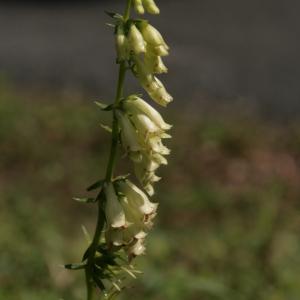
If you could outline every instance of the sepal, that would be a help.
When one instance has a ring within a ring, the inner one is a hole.
[[[100,107],[101,110],[106,111],[112,111],[114,107],[114,105],[112,104],[108,105],[100,102],[98,101],[93,102],[99,107]]]
[[[65,269],[72,270],[80,270],[85,269],[86,265],[87,265],[86,262],[84,262],[80,263],[66,264],[64,266]]]
[[[88,187],[87,188],[86,190],[88,191],[92,191],[98,189],[98,188],[102,188],[105,182],[105,180],[99,180],[97,181]]]

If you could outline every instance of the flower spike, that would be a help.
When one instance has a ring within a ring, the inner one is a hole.
[[[84,270],[86,275],[87,293],[87,299],[92,299],[97,286],[109,300],[125,288],[124,275],[128,274],[135,278],[136,270],[132,267],[131,262],[135,257],[145,254],[147,236],[152,228],[159,204],[154,202],[149,198],[155,194],[155,184],[162,179],[157,173],[162,165],[168,165],[167,157],[171,151],[164,145],[165,140],[171,138],[168,131],[173,127],[165,121],[161,113],[153,107],[140,95],[123,95],[125,76],[129,70],[136,77],[140,85],[147,93],[150,98],[161,106],[167,106],[173,99],[163,84],[157,76],[168,72],[168,68],[164,63],[163,58],[169,54],[169,48],[160,32],[146,20],[130,18],[132,8],[139,14],[159,14],[160,11],[154,0],[127,0],[127,5],[123,16],[116,13],[107,13],[116,22],[113,24],[115,37],[116,61],[119,66],[119,72],[115,102],[108,105],[97,103],[101,110],[112,114],[112,126],[108,128],[111,135],[111,149],[104,179],[98,180],[89,187],[87,191],[94,191],[98,190],[98,194],[93,197],[80,198],[82,203],[96,203],[98,207],[98,219],[94,237],[92,238],[80,264],[67,264],[66,268],[76,270]],[[115,176],[115,167],[119,145],[121,145],[125,154],[132,163],[137,184],[130,181],[128,176]]]

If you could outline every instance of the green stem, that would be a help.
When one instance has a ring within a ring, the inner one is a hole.
[[[112,180],[115,163],[117,154],[118,143],[119,137],[119,130],[118,121],[116,117],[115,109],[114,107],[113,114],[112,139],[111,146],[109,161],[108,163],[106,175],[106,181],[109,181],[108,182]],[[115,103],[115,106],[119,103],[123,95],[125,77],[126,73],[126,63],[127,62],[123,61],[120,63],[119,70],[119,74],[118,79],[117,90],[114,105]],[[127,0],[127,2],[124,15],[124,22],[127,22],[129,18],[132,2],[132,0]]]
[[[132,4],[132,0],[127,0],[127,2],[124,15],[124,20],[125,22],[129,19],[130,15],[131,8]]]
[[[93,240],[89,248],[89,254],[88,259],[87,266],[85,270],[87,291],[87,300],[93,300],[95,295],[95,289],[94,289],[92,276],[94,259],[101,236],[102,231],[105,224],[105,216],[103,215],[101,199],[98,199],[98,213],[97,224]],[[108,164],[106,174],[106,181],[111,182],[113,178],[113,175],[116,162],[117,153],[119,137],[119,127],[118,120],[116,116],[116,112],[114,107],[113,111],[112,132],[111,146]],[[126,62],[121,62],[119,69],[119,73],[117,86],[117,90],[114,104],[117,105],[120,101],[123,96],[124,84],[126,72]],[[128,20],[130,15],[132,0],[127,0],[126,8],[124,15],[124,23]]]
[[[118,144],[119,136],[119,130],[118,121],[116,117],[115,110],[114,108],[113,113],[112,139],[110,154],[106,175],[106,181],[108,182],[112,180],[113,174],[114,169],[116,160]],[[124,83],[126,72],[126,64],[124,60],[120,65],[119,70],[119,75],[117,87],[117,91],[114,104],[117,105],[120,101],[123,95]],[[127,3],[124,15],[124,22],[125,22],[129,19],[132,1],[133,0],[127,0]]]
[[[115,108],[113,111],[113,116],[112,135],[111,148],[110,153],[109,160],[107,168],[106,177],[106,181],[108,182],[112,180],[117,154],[118,143],[119,139],[119,129],[118,120],[116,117]],[[121,99],[123,95],[123,90],[126,71],[126,67],[125,62],[121,62],[119,69],[119,77],[118,81],[117,92],[115,100],[115,105],[117,105]]]
[[[93,281],[92,276],[94,259],[97,249],[105,221],[105,217],[102,210],[101,205],[101,199],[102,198],[98,197],[98,209],[97,224],[93,240],[89,248],[89,255],[87,265],[85,271],[86,278],[87,292],[87,300],[92,300],[94,297],[94,292]]]

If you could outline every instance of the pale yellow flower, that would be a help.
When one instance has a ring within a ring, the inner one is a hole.
[[[144,114],[162,130],[167,130],[171,129],[172,126],[166,123],[163,119],[160,113],[156,110],[144,100],[137,96],[133,95],[134,96],[129,96],[126,100],[123,105],[125,110],[129,115],[132,114]]]
[[[155,0],[143,0],[143,3],[148,13],[153,14],[159,14],[160,12],[159,8],[157,6],[154,1]]]
[[[117,31],[115,36],[116,44],[117,57],[118,61],[121,61],[126,60],[129,58],[129,54],[127,37],[125,36],[124,29],[122,25],[120,25],[117,27]]]
[[[154,27],[148,23],[147,22],[143,22],[140,26],[140,30],[142,34],[143,38],[147,43],[148,46],[151,47],[152,51],[153,52],[157,54],[159,56],[164,56],[168,55],[169,46],[167,45],[159,31]]]
[[[104,190],[106,199],[105,204],[105,214],[108,226],[113,228],[117,228],[124,227],[126,224],[125,214],[122,206],[119,201],[118,197],[115,192],[114,187],[112,183],[109,183],[105,185]]]
[[[133,3],[135,11],[139,14],[144,14],[145,12],[145,10],[143,6],[143,1],[141,0],[134,0]]]
[[[134,24],[131,24],[129,31],[128,38],[128,44],[131,51],[136,55],[147,52],[146,51],[146,44],[143,37],[141,33],[138,29]]]

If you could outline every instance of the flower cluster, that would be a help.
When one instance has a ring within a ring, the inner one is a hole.
[[[115,102],[108,105],[97,102],[96,104],[104,111],[112,112],[112,127],[102,126],[111,132],[111,149],[106,170],[105,178],[98,180],[86,189],[90,191],[98,190],[97,196],[85,198],[75,198],[81,203],[98,203],[98,215],[97,226],[93,238],[85,252],[80,263],[64,265],[69,270],[85,270],[87,289],[87,299],[92,299],[96,285],[110,299],[114,298],[124,287],[120,286],[124,281],[124,271],[133,278],[137,272],[131,263],[131,259],[145,253],[145,239],[153,224],[153,220],[156,215],[158,204],[150,201],[148,197],[154,194],[154,183],[161,179],[155,174],[159,167],[168,163],[166,157],[171,151],[163,144],[162,140],[172,137],[167,133],[172,126],[166,123],[159,112],[137,95],[124,96],[124,87],[126,72],[131,71],[152,100],[162,106],[167,106],[173,99],[156,75],[166,73],[168,70],[162,59],[169,54],[169,48],[159,31],[146,20],[132,19],[130,15],[132,7],[139,15],[147,12],[151,14],[159,14],[159,9],[153,0],[127,0],[125,11],[123,15],[107,12],[114,20],[117,57],[117,63],[120,64]],[[128,180],[128,176],[121,176],[115,177],[115,166],[119,143],[120,142],[134,165],[134,172],[143,190]],[[124,255],[128,255],[129,261],[128,265],[124,259]]]
[[[156,175],[155,172],[160,165],[166,165],[167,161],[164,156],[169,154],[170,150],[162,144],[162,139],[171,137],[165,132],[171,128],[171,126],[165,122],[159,112],[143,100],[136,95],[132,95],[125,99],[122,103],[121,109],[117,111],[117,116],[121,129],[121,140],[126,152],[134,163],[135,174],[149,195],[153,195],[154,193],[153,183],[161,179]]]
[[[172,127],[164,121],[160,113],[137,95],[131,95],[122,99],[116,107],[115,114],[120,132],[120,138],[125,151],[133,162],[135,174],[141,184],[148,195],[152,196],[154,192],[153,184],[161,179],[155,174],[159,167],[168,163],[166,157],[170,152],[161,140],[172,137],[166,132]],[[173,99],[156,75],[168,72],[162,58],[169,54],[169,48],[159,31],[145,20],[121,19],[117,21],[115,34],[116,38],[117,61],[121,64],[126,64],[133,73],[149,96],[157,103],[162,106],[167,106]],[[123,247],[130,257],[142,254],[144,250],[144,239],[147,232],[152,226],[152,220],[156,213],[157,205],[150,202],[147,195],[127,180],[118,180],[111,184],[107,184],[105,188],[106,200],[105,212],[107,221],[106,241],[113,247]],[[142,14],[146,11],[156,15],[160,11],[153,0],[134,0],[133,4],[137,13]]]
[[[139,20],[137,21],[132,21],[128,24],[120,24],[117,26],[116,37],[116,42],[118,58],[119,61],[126,60],[130,61],[132,64],[132,70],[142,86],[151,98],[160,105],[165,106],[173,100],[172,96],[167,91],[163,84],[154,74],[159,74],[166,73],[168,70],[163,62],[162,57],[169,55],[169,48],[162,36],[157,29],[144,20]]]
[[[128,180],[118,180],[113,183],[108,183],[104,188],[106,200],[105,214],[107,223],[106,240],[110,247],[124,247],[130,259],[138,255],[143,254],[145,250],[144,241],[148,231],[152,226],[152,220],[155,216],[158,204],[150,202],[145,193]]]

